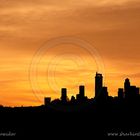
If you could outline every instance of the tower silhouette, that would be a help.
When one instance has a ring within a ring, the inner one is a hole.
[[[80,87],[79,85],[79,93],[81,97],[84,97],[85,95],[85,88],[82,84]]]
[[[96,72],[95,81],[95,98],[96,98],[100,95],[103,85],[103,78],[102,74]]]
[[[77,100],[80,101],[84,101],[85,97],[85,86],[81,85],[79,87],[79,94],[77,94]]]
[[[130,82],[128,78],[126,78],[124,84],[124,86],[125,98],[129,98],[129,93],[130,95],[129,91],[130,93]]]
[[[67,101],[67,89],[66,88],[62,88],[61,91],[61,101],[64,103],[68,102]]]

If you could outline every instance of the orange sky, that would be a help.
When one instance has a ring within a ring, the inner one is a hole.
[[[43,103],[43,96],[50,96],[54,99],[60,97],[60,91],[61,87],[68,87],[68,96],[75,95],[78,91],[78,87],[81,83],[86,85],[86,94],[89,98],[94,96],[94,75],[97,70],[96,59],[101,59],[101,65],[104,64],[105,81],[105,85],[108,86],[109,94],[113,96],[117,94],[117,87],[123,87],[123,82],[126,76],[131,79],[131,83],[140,86],[140,65],[139,61],[140,57],[140,38],[140,4],[139,0],[72,0],[21,0],[23,1],[15,0],[1,0],[0,7],[0,104],[8,106],[33,105],[38,105]],[[55,37],[61,43],[53,46],[55,47],[50,47],[49,40],[54,39]],[[85,46],[87,49],[79,45],[79,42],[73,43],[75,38],[85,42]],[[62,37],[72,37],[71,41],[64,43],[64,41],[61,42]],[[39,56],[34,55],[38,53],[40,48],[43,48],[44,44],[45,46]],[[39,91],[34,94],[33,91],[38,89]],[[34,82],[35,84],[33,88],[31,86]],[[89,43],[93,48],[88,47]],[[35,69],[37,73],[33,73]],[[98,53],[96,55],[95,49]],[[35,65],[30,65],[31,63]]]

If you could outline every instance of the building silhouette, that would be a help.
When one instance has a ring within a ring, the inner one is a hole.
[[[74,103],[76,102],[76,100],[74,96],[71,97],[71,102]]]
[[[76,98],[73,96],[72,95],[70,102],[68,99],[67,94],[67,90],[66,88],[62,88],[61,91],[61,95],[60,100],[55,100],[51,102],[51,98],[49,97],[44,98],[44,105],[51,104],[51,103],[57,105],[63,103],[65,104],[63,105],[72,105],[70,104],[77,105],[83,105],[88,103],[90,104],[94,102],[98,104],[99,102],[99,105],[103,103],[107,104],[105,103],[111,102],[111,104],[115,103],[116,105],[119,104],[123,105],[124,103],[131,104],[135,104],[139,102],[140,100],[140,94],[139,88],[130,84],[130,80],[127,78],[125,79],[124,84],[124,88],[118,88],[118,96],[116,97],[112,97],[108,95],[108,87],[104,87],[103,84],[103,75],[99,73],[96,72],[95,79],[95,97],[91,98],[93,99],[88,99],[85,95],[85,87],[84,85],[80,85],[79,88],[79,92],[80,93],[76,94]]]
[[[102,87],[101,91],[100,92],[96,98],[95,98],[97,102],[106,102],[108,98],[108,91],[107,87]]]
[[[76,99],[79,101],[84,101],[86,97],[85,96],[85,86],[81,85],[79,87],[79,94],[77,94]]]
[[[108,96],[108,91],[107,87],[102,87],[101,94],[102,98],[106,100]]]
[[[68,102],[67,101],[67,89],[66,88],[62,88],[61,91],[61,101],[64,103]]]
[[[44,104],[45,106],[51,103],[51,97],[45,97],[44,100]]]
[[[127,78],[126,77],[124,84],[124,88],[125,98],[131,98],[129,97],[130,95],[130,80]]]
[[[124,89],[125,99],[131,101],[132,100],[136,100],[139,95],[139,88],[135,86],[131,86],[130,81],[128,78],[126,79],[125,80],[124,85]]]
[[[85,96],[85,86],[84,85],[80,85],[79,88],[79,93],[82,98]]]
[[[95,99],[99,101],[104,101],[108,99],[108,88],[103,86],[103,78],[102,74],[96,72],[95,79]]]
[[[103,78],[102,74],[96,72],[95,81],[95,98],[98,98],[99,94],[100,95],[103,85]]]

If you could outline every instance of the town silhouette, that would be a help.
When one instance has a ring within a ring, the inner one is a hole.
[[[104,109],[102,108],[110,109],[114,107],[115,108],[121,109],[124,108],[130,108],[134,107],[134,109],[138,109],[136,108],[139,107],[140,103],[140,88],[133,85],[131,85],[130,80],[127,78],[125,79],[124,84],[124,88],[118,88],[118,95],[117,97],[113,97],[108,95],[108,88],[104,86],[103,85],[103,76],[101,73],[97,73],[96,71],[95,80],[95,97],[89,100],[87,96],[85,96],[85,87],[84,85],[80,85],[79,88],[79,92],[76,96],[76,99],[73,95],[70,100],[68,99],[67,92],[67,88],[62,88],[61,91],[61,95],[60,99],[56,99],[52,101],[51,102],[51,97],[45,97],[44,100],[44,107],[48,107],[48,109],[55,109],[61,111],[94,111],[92,110],[99,108],[97,107]],[[93,93],[94,95],[94,90]]]
[[[0,106],[0,115],[1,125],[0,129],[9,130],[14,130],[18,135],[22,135],[26,134],[35,136],[39,134],[39,136],[44,134],[47,137],[52,137],[51,133],[53,132],[61,134],[60,138],[65,135],[69,135],[69,132],[74,132],[70,135],[73,136],[72,134],[76,134],[77,137],[82,136],[90,137],[99,136],[118,136],[120,135],[125,136],[127,135],[138,136],[140,128],[140,120],[139,122],[140,116],[139,114],[140,110],[140,92],[138,87],[131,85],[130,81],[127,77],[124,81],[124,88],[118,88],[118,96],[115,97],[109,96],[107,87],[103,86],[103,74],[96,72],[95,79],[95,97],[90,99],[85,96],[85,86],[80,84],[79,88],[79,92],[76,97],[72,96],[69,100],[67,94],[67,88],[62,88],[61,90],[60,99],[56,99],[51,101],[51,97],[44,97],[44,104],[39,106],[21,107],[8,107]],[[41,126],[44,124],[45,128]],[[93,97],[94,95],[94,89],[93,91]]]
[[[87,96],[85,96],[85,87],[84,85],[80,85],[79,88],[79,92],[76,96],[76,99],[73,95],[70,100],[67,95],[67,88],[62,88],[61,91],[61,95],[60,99],[56,99],[51,101],[51,97],[44,97],[44,104],[37,107],[32,106],[28,107],[13,107],[15,108],[9,107],[5,107],[1,106],[0,108],[1,112],[3,110],[18,110],[23,109],[21,110],[32,109],[37,109],[43,108],[45,112],[46,111],[58,111],[62,112],[83,111],[91,111],[91,112],[98,108],[102,109],[107,108],[105,109],[117,108],[122,109],[126,107],[126,108],[130,107],[129,108],[135,107],[132,109],[137,109],[138,106],[139,108],[140,102],[140,88],[133,85],[131,85],[130,80],[127,78],[125,79],[124,84],[124,88],[118,88],[118,96],[114,97],[108,95],[108,88],[104,86],[103,85],[103,75],[100,73],[96,72],[95,79],[95,97],[89,100]],[[94,94],[94,89],[93,91],[93,96]]]

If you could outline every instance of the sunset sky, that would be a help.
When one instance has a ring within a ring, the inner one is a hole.
[[[86,87],[86,95],[90,98],[94,97],[94,80],[95,72],[103,65],[102,69],[105,77],[104,82],[105,86],[108,86],[109,95],[116,96],[118,87],[123,87],[124,78],[130,78],[132,84],[140,86],[140,15],[140,0],[73,0],[16,0],[0,0],[0,104],[7,106],[20,106],[39,105],[43,103],[43,97],[46,96],[52,97],[52,99],[59,98],[60,96],[61,87],[67,87],[69,97],[78,93],[78,86],[83,83]],[[80,43],[84,43],[81,46]]]

